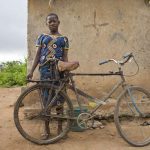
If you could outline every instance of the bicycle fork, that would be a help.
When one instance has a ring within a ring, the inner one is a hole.
[[[133,105],[135,109],[140,115],[144,117],[144,114],[141,112],[136,103],[136,99],[135,98],[132,94],[131,89],[130,91],[130,87],[128,87],[127,90],[127,92]],[[130,106],[128,105],[131,111],[134,113],[134,112]]]

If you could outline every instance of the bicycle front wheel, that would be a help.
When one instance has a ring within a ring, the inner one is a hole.
[[[114,118],[116,126],[117,129],[123,139],[130,144],[134,146],[138,146],[141,147],[150,144],[150,93],[144,89],[139,87],[131,87],[127,90],[120,96],[116,106]]]
[[[17,128],[21,135],[26,139],[34,143],[39,144],[46,144],[55,143],[66,135],[70,128],[71,122],[71,118],[73,111],[72,103],[71,102],[68,97],[64,92],[60,91],[57,97],[55,95],[55,87],[47,84],[38,84],[29,88],[22,93],[18,99],[15,106],[14,111],[14,121]],[[46,110],[46,108],[51,101],[51,98],[54,97],[54,96],[56,97],[53,105],[50,109]],[[49,96],[52,94],[52,97]]]

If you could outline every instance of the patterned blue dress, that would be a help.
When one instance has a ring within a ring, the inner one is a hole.
[[[68,38],[64,36],[60,35],[56,35],[58,36],[55,38],[52,37],[54,36],[47,34],[41,34],[38,38],[36,42],[36,46],[39,47],[41,47],[40,57],[39,61],[40,69],[39,67],[41,78],[41,79],[45,79],[50,78],[50,79],[54,78],[52,76],[52,72],[53,74],[52,70],[49,70],[49,64],[44,65],[42,67],[42,63],[43,64],[49,59],[47,58],[56,58],[63,61],[63,58],[64,50],[68,50],[69,48]]]
[[[55,75],[52,68],[56,66],[52,66],[52,64],[48,63],[46,63],[49,58],[56,58],[63,61],[63,58],[64,50],[68,50],[69,48],[68,38],[64,36],[60,35],[59,35],[55,38],[54,39],[52,35],[45,34],[41,34],[38,38],[36,42],[36,46],[41,48],[40,55],[39,64],[40,78],[41,80],[50,79],[54,79],[55,77]],[[48,99],[50,99],[47,97],[51,97],[49,95],[49,91],[50,90],[46,89],[42,91],[42,92],[44,99],[43,98],[44,102],[43,101],[44,106],[48,105],[50,103]],[[64,101],[65,100],[58,95],[58,97],[53,104],[55,106],[64,102]],[[52,98],[55,94],[55,92],[54,90],[51,93]],[[60,78],[63,77],[63,73],[61,73],[59,74]],[[53,84],[57,85],[60,83],[56,82]]]

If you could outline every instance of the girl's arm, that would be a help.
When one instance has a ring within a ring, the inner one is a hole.
[[[63,60],[64,62],[68,62],[68,50],[64,50],[63,56]]]
[[[37,51],[32,67],[31,70],[27,76],[27,79],[32,79],[33,75],[33,73],[39,62],[40,56],[41,47],[39,47],[38,46]]]

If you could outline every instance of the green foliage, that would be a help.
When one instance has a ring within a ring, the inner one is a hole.
[[[27,65],[27,61],[25,58],[25,62],[21,63],[23,62],[15,61],[11,61],[4,63],[2,63],[0,71],[0,86],[3,87],[19,86],[22,86],[26,84],[26,79]]]

